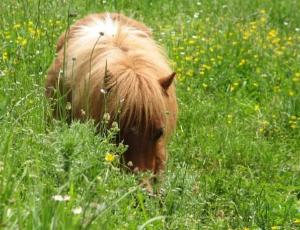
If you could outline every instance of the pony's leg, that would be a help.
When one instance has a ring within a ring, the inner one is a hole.
[[[58,112],[59,114],[57,107],[57,98],[59,82],[59,74],[61,67],[61,63],[59,59],[57,58],[56,58],[50,67],[48,71],[48,73],[45,85],[45,94],[48,99],[49,99],[51,106],[51,107],[53,110],[53,116],[56,118],[60,117],[58,116]]]
[[[50,67],[48,71],[47,77],[45,85],[46,91],[45,93],[47,97],[51,99],[53,98],[58,85],[59,73],[61,69],[61,62],[59,58],[56,58]]]
[[[60,76],[62,69],[62,65],[63,59],[60,53],[59,55],[54,61],[50,67],[48,71],[48,73],[45,85],[45,94],[48,99],[49,99],[51,107],[53,111],[53,117],[57,119],[61,118],[65,118],[68,121],[70,121],[70,112],[72,111],[67,111],[66,104],[67,102],[71,102],[71,93],[64,81],[63,76]]]

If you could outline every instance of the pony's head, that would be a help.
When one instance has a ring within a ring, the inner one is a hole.
[[[119,119],[120,127],[119,141],[129,146],[124,154],[124,162],[129,169],[140,171],[150,170],[156,173],[163,169],[167,157],[166,148],[166,141],[175,125],[176,107],[176,102],[174,96],[174,87],[172,83],[176,73],[173,73],[168,76],[157,79],[146,75],[144,70],[143,75],[137,74],[133,72],[129,73],[122,79],[122,73],[117,74],[121,84],[115,83],[111,92],[107,99],[110,114],[114,115],[115,119]],[[115,79],[110,76],[109,79]],[[111,85],[109,82],[107,85]]]

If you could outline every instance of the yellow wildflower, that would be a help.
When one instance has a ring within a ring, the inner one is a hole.
[[[13,28],[16,29],[20,28],[21,26],[22,25],[18,23],[14,25]]]
[[[295,94],[295,92],[291,90],[288,92],[289,97],[290,95],[292,98]]]
[[[260,18],[260,22],[263,24],[265,24],[267,20],[265,16],[263,16]]]
[[[17,39],[17,44],[19,44],[23,46],[25,46],[27,43],[27,39],[20,36],[18,36]]]
[[[300,224],[300,219],[295,219],[294,222],[294,224],[298,224],[296,225]]]
[[[246,62],[246,60],[245,59],[241,59],[240,64],[239,62],[239,66],[241,66],[245,64]]]
[[[4,32],[5,38],[5,39],[9,40],[11,37],[10,32]]]
[[[273,29],[269,31],[268,36],[270,38],[275,38],[277,36],[278,32],[274,29]]]
[[[264,9],[262,9],[259,11],[261,14],[265,14],[266,12],[266,10]]]
[[[295,82],[299,82],[300,80],[300,72],[296,73],[294,77],[291,79]]]
[[[261,121],[261,124],[264,126],[268,126],[269,124],[269,122],[265,120]]]
[[[253,22],[251,25],[251,32],[252,32],[256,31],[257,27],[255,23],[257,22]]]
[[[7,52],[3,52],[2,57],[3,61],[9,60],[8,59],[8,53]]]
[[[203,63],[202,68],[209,70],[211,69],[211,66],[204,64]]]
[[[190,70],[186,73],[188,77],[189,75],[190,77],[193,76],[193,72],[194,71]]]
[[[106,161],[110,163],[114,161],[115,159],[115,155],[110,153],[106,153],[105,158]]]
[[[191,61],[192,59],[192,57],[190,56],[186,56],[185,59],[187,61]]]
[[[245,31],[243,34],[243,39],[246,40],[250,37],[250,32],[249,31]]]
[[[281,90],[279,86],[274,86],[273,89],[275,93],[281,92]]]
[[[231,124],[233,119],[233,115],[232,114],[228,114],[227,117],[227,123],[230,124]]]
[[[279,43],[280,42],[280,38],[276,37],[275,38],[271,40],[271,43],[275,45]]]
[[[230,92],[233,92],[235,90],[235,86],[234,85],[230,85]]]
[[[261,68],[257,67],[256,69],[256,73],[259,74],[261,73]]]
[[[21,45],[24,46],[27,44],[27,39],[25,37],[23,40],[22,38]]]
[[[191,45],[195,44],[195,41],[194,40],[190,40],[189,39],[188,44]]]

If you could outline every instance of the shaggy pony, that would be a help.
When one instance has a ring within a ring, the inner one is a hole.
[[[150,30],[143,24],[120,14],[112,13],[90,15],[78,21],[70,27],[68,31],[60,36],[57,45],[57,55],[49,69],[46,84],[46,96],[52,101],[54,117],[61,118],[61,111],[57,105],[59,100],[63,97],[71,106],[69,114],[71,119],[93,119],[96,124],[100,124],[104,114],[109,114],[110,122],[117,120],[120,126],[119,140],[129,146],[124,155],[124,159],[131,169],[141,171],[150,170],[154,173],[160,172],[164,167],[167,158],[166,149],[166,141],[176,126],[177,106],[173,80],[175,75],[170,68],[165,54],[161,47],[152,39]]]

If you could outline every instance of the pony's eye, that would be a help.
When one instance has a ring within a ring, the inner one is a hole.
[[[160,128],[156,130],[153,137],[155,139],[153,140],[158,140],[164,133],[164,129],[162,128]]]
[[[132,127],[131,126],[130,131],[133,135],[138,135],[139,133],[138,128],[136,127]]]

